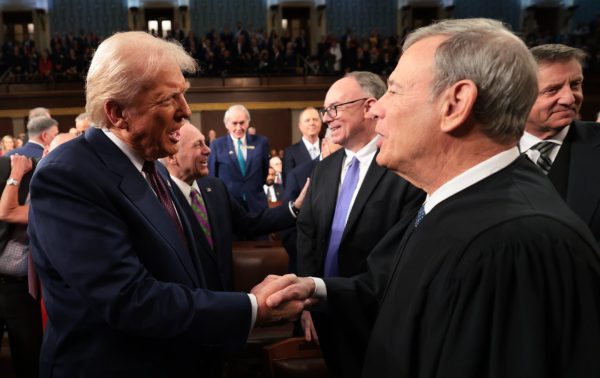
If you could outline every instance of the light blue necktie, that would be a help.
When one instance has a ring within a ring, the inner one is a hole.
[[[353,194],[356,189],[358,181],[360,168],[360,163],[355,156],[350,164],[337,199],[334,217],[331,230],[331,234],[324,267],[324,277],[339,276],[338,256],[338,252],[341,240],[345,227],[348,212]]]
[[[238,163],[243,177],[244,176],[246,172],[245,161],[242,150],[242,143],[241,139],[237,139],[237,155]]]

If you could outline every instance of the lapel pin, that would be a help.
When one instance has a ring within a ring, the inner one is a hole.
[[[207,192],[212,192],[212,188],[208,187],[206,189]]]
[[[233,153],[233,151],[229,151],[229,154],[232,155]]]

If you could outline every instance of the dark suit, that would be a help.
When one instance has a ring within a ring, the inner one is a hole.
[[[250,212],[258,212],[267,208],[267,202],[264,194],[263,187],[267,176],[269,164],[269,147],[267,139],[263,136],[246,134],[247,149],[246,166],[246,174],[242,175],[238,162],[236,153],[237,149],[229,135],[218,138],[211,143],[211,153],[209,159],[209,168],[211,176],[220,178],[224,182],[232,196],[241,204],[245,206]]]
[[[21,147],[10,151],[3,156],[8,157],[11,155],[16,154],[23,155],[32,158],[42,158],[44,148],[40,145],[32,142],[28,142]]]
[[[547,178],[525,157],[520,157],[510,165],[440,202],[425,216],[418,227],[410,227],[402,237],[388,235],[369,257],[369,273],[352,279],[326,278],[328,311],[335,319],[357,318],[378,308],[365,359],[362,377],[438,377],[443,378],[466,377],[591,377],[600,372],[600,324],[600,253],[591,233],[559,197]],[[380,254],[391,254],[396,257],[381,265]]]
[[[284,179],[287,180],[286,176],[290,172],[296,167],[304,163],[308,162],[312,160],[311,156],[302,139],[300,141],[286,148],[284,154],[283,171]],[[320,142],[319,145],[319,152],[320,150]]]
[[[424,193],[414,187],[391,171],[379,166],[373,159],[350,211],[340,244],[338,258],[340,277],[350,277],[366,271],[366,261],[372,249],[394,224],[407,215],[413,216],[424,200]],[[340,149],[317,165],[312,176],[309,192],[304,202],[297,222],[298,238],[298,269],[300,276],[323,276],[323,268],[329,241],[332,221],[334,216],[342,166],[345,156],[345,150]],[[316,313],[313,317],[328,366],[334,376],[352,377],[358,375],[361,369],[368,336],[368,329],[350,331],[338,326]]]
[[[180,216],[185,236],[184,240],[145,178],[125,155],[101,130],[90,128],[83,137],[59,147],[39,164],[31,183],[30,237],[34,260],[43,285],[48,321],[40,360],[42,377],[157,377],[198,376],[209,353],[240,348],[246,342],[251,322],[251,305],[248,296],[242,293],[218,293],[205,290],[202,268],[197,260],[198,248],[186,217]],[[184,211],[178,200],[173,197],[179,215]]]
[[[573,122],[570,127],[569,131],[548,174],[548,176],[559,192],[561,196],[571,208],[590,228],[596,239],[600,242],[600,124],[593,122]]]
[[[314,159],[299,165],[293,169],[286,175],[285,188],[283,198],[283,203],[287,203],[296,199],[302,190],[306,182],[306,179],[310,177],[314,169],[319,162],[319,158]],[[297,273],[297,232],[296,227],[292,227],[281,232],[282,243],[288,254],[289,258],[288,271],[292,273]]]
[[[194,233],[199,243],[205,244],[204,253],[201,257],[203,269],[206,277],[211,277],[207,281],[208,287],[215,290],[223,290],[227,291],[233,289],[232,264],[232,234],[253,236],[272,232],[295,225],[295,219],[288,208],[287,204],[257,213],[249,213],[236,201],[232,198],[221,179],[210,177],[204,177],[197,181],[207,209],[214,249],[210,252],[205,236],[189,206],[185,208],[193,228],[197,227]],[[180,196],[181,202],[187,201],[180,190],[175,186],[176,195]],[[209,282],[213,282],[213,287]]]

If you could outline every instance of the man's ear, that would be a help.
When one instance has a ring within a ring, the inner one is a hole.
[[[457,130],[467,123],[468,119],[472,116],[472,109],[478,96],[478,89],[474,82],[470,80],[462,80],[455,83],[443,92],[443,99],[441,119],[441,130],[446,133],[451,133]]]
[[[121,129],[127,129],[127,113],[120,104],[112,100],[108,100],[104,105],[104,110],[107,116],[110,123],[114,126]]]
[[[367,119],[373,119],[373,118],[370,114],[369,116],[369,112],[371,108],[377,101],[377,99],[371,97],[366,100],[365,99],[364,118]]]

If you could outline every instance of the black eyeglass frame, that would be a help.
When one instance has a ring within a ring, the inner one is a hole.
[[[351,104],[360,101],[368,100],[370,98],[368,97],[363,97],[365,98],[361,98],[354,100],[338,104],[330,105],[329,107],[323,108],[318,109],[318,113],[322,122],[325,122],[324,119],[325,114],[329,115],[329,117],[333,119],[337,117],[338,109],[338,107]]]

